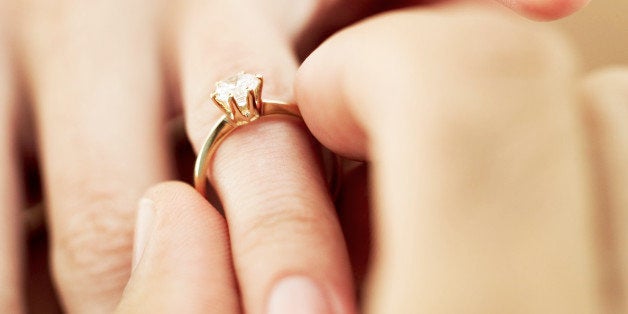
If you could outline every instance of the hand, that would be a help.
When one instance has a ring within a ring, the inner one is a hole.
[[[17,42],[20,47],[19,64],[24,66],[27,88],[34,103],[49,211],[48,215],[52,240],[53,271],[65,306],[69,311],[107,312],[117,303],[130,271],[132,226],[136,199],[147,186],[172,177],[173,169],[162,126],[167,118],[177,113],[179,108],[166,104],[164,90],[181,90],[191,139],[197,147],[218,113],[204,103],[213,81],[244,68],[265,73],[270,83],[265,91],[269,97],[291,100],[292,80],[297,66],[294,45],[307,29],[323,30],[330,12],[346,17],[334,24],[341,25],[373,12],[353,10],[351,2],[313,2],[307,7],[275,1],[266,4],[250,3],[256,10],[244,11],[239,5],[188,1],[175,5],[138,1],[90,3],[34,1],[18,3],[3,1],[3,31],[12,25],[20,25],[19,38],[2,37],[1,42]],[[213,166],[216,176],[215,185],[226,208],[232,234],[234,257],[245,308],[261,308],[266,290],[280,277],[290,272],[308,274],[319,279],[339,300],[337,306],[351,310],[352,285],[342,236],[319,173],[313,147],[302,125],[286,122],[270,122],[237,132],[222,146]],[[9,282],[6,297],[0,297],[12,309],[20,306],[18,290],[19,240],[16,214],[19,207],[14,140],[17,134],[12,113],[18,111],[15,84],[4,84],[2,95],[7,118],[0,126],[5,136],[0,148],[6,152],[2,180],[4,195],[0,198],[6,217],[0,240],[8,250],[3,252],[2,282]],[[530,6],[534,1],[520,1],[515,8],[537,16],[554,17],[568,13],[582,1],[563,1],[554,6]],[[233,161],[234,150],[247,146],[249,154],[263,156],[256,161],[272,166],[279,156],[290,161],[281,169],[260,166],[260,173],[243,175],[239,169],[252,163],[249,157]],[[2,47],[0,71],[9,83],[14,81],[12,58],[6,49],[16,45],[6,43]],[[167,51],[160,50],[161,30],[163,20],[176,26],[167,37]],[[235,191],[239,189],[253,191],[250,198],[242,200]],[[249,31],[265,25],[268,31],[254,35]],[[164,55],[172,57],[164,70],[160,57]],[[251,143],[252,135],[268,139]],[[248,24],[233,23],[244,16]],[[331,257],[322,261],[317,259],[321,254]],[[311,242],[309,253],[301,251]],[[265,181],[269,177],[277,179],[274,183]],[[410,5],[414,2],[399,2],[399,5]],[[248,47],[235,44],[248,41]],[[302,232],[300,236],[293,236],[295,230]]]
[[[452,313],[531,312],[597,313],[626,311],[625,296],[617,288],[626,284],[626,275],[617,267],[627,262],[621,249],[628,241],[621,225],[628,204],[621,192],[628,180],[623,168],[628,158],[628,129],[625,124],[628,69],[605,70],[584,78],[578,75],[575,53],[562,37],[543,26],[533,25],[513,18],[500,10],[450,4],[428,8],[416,8],[390,13],[356,25],[332,37],[308,58],[297,74],[296,96],[308,126],[322,143],[341,154],[371,161],[373,194],[374,252],[364,304],[367,313]],[[128,288],[130,301],[123,301],[120,310],[153,306],[136,295],[139,268],[152,263],[145,254]],[[186,300],[206,312],[209,296],[230,285],[215,285],[205,281],[201,284],[205,297]],[[344,193],[339,212],[359,211],[360,193]],[[188,213],[207,206],[178,195],[173,205]],[[345,192],[363,188],[360,171],[348,178]],[[159,194],[184,193],[181,187],[167,187]],[[150,245],[158,246],[161,241],[149,240]]]
[[[361,23],[336,35],[316,50],[299,70],[296,91],[302,112],[317,138],[340,153],[372,161],[374,193],[375,252],[364,307],[368,313],[511,312],[624,312],[623,296],[617,288],[626,283],[625,273],[603,279],[599,275],[613,273],[612,255],[622,264],[626,238],[620,226],[611,251],[602,250],[599,231],[608,229],[610,221],[623,221],[625,201],[621,190],[628,180],[622,161],[628,156],[623,95],[628,92],[628,68],[595,73],[584,80],[584,89],[574,88],[573,80],[581,80],[575,71],[574,52],[560,36],[544,27],[531,25],[494,10],[450,4],[395,12]],[[194,221],[221,221],[197,209],[215,212],[187,188],[175,185],[158,187],[146,196],[153,208],[177,207],[176,213],[189,213],[191,222],[181,222],[199,235],[169,225],[180,225],[174,217],[151,223],[152,236],[143,237],[145,227],[139,227],[137,235],[148,240],[142,256],[119,309],[127,311],[179,308],[207,311],[218,300],[227,301],[227,307],[215,311],[225,314],[234,310],[231,278],[205,279],[215,262],[204,254],[223,258],[224,225],[197,227]],[[362,201],[363,173],[357,171],[348,178],[340,213],[355,213]],[[205,238],[213,230],[212,240],[179,252],[170,242],[187,248],[186,239]],[[161,262],[165,259],[167,265],[181,265],[167,281],[161,281]],[[154,291],[155,287],[177,287],[177,280],[186,281],[185,301],[180,300],[181,291]],[[577,102],[583,90],[587,114],[594,124],[584,124]],[[590,160],[582,145],[587,142],[597,147]],[[187,285],[190,272],[204,278]],[[607,193],[600,195],[593,185],[607,186]],[[200,258],[185,262],[193,252],[201,252]],[[300,309],[306,309],[302,300],[292,299]],[[180,240],[169,241],[174,234],[186,235]],[[382,112],[383,104],[397,107]],[[601,195],[606,202],[590,202]],[[590,168],[597,169],[593,178],[589,174]],[[159,219],[142,217],[139,222]],[[379,49],[359,49],[361,45]],[[317,308],[313,313],[327,312]]]
[[[425,9],[416,8],[383,15],[355,25],[333,36],[308,57],[298,72],[295,91],[300,108],[308,127],[320,142],[340,154],[370,161],[372,183],[374,246],[364,306],[368,313],[620,313],[628,311],[625,287],[628,282],[626,250],[628,238],[624,224],[628,209],[625,187],[628,182],[628,128],[625,122],[628,112],[628,68],[609,69],[584,77],[579,73],[576,53],[563,37],[544,26],[523,22],[502,11],[451,3]]]
[[[237,129],[221,146],[213,163],[213,183],[225,209],[234,266],[238,281],[244,312],[262,312],[271,300],[290,306],[295,295],[304,296],[300,308],[326,309],[331,312],[350,313],[355,311],[354,292],[347,255],[338,221],[319,169],[319,161],[304,126],[290,120],[270,120]],[[253,73],[265,73],[265,98],[292,101],[293,77],[298,64],[294,44],[307,28],[322,24],[332,7],[326,2],[320,2],[304,15],[288,16],[284,12],[301,12],[294,2],[268,2],[264,8],[270,17],[242,11],[240,6],[236,7],[226,4],[217,7],[211,3],[192,3],[183,14],[179,40],[171,46],[179,47],[178,58],[188,133],[194,146],[198,148],[221,113],[208,103],[212,83],[243,69]],[[293,289],[274,294],[284,281],[296,277],[310,280],[301,290]],[[254,32],[250,30],[278,24],[278,28],[269,27],[270,32]],[[321,304],[321,294],[326,302]]]

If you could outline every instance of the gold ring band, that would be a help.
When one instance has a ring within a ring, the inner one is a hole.
[[[208,172],[210,164],[217,149],[223,140],[240,125],[230,123],[226,115],[212,127],[212,128],[199,152],[195,165],[194,172],[194,185],[197,191],[203,195],[206,193],[206,176]],[[296,105],[273,101],[265,101],[261,103],[261,109],[260,116],[279,115],[286,115],[298,118],[302,118]]]
[[[285,115],[302,119],[299,109],[295,104],[290,104],[277,101],[262,101],[263,75],[255,75],[242,72],[234,76],[216,83],[216,88],[211,97],[214,104],[225,114],[212,128],[201,148],[196,160],[194,172],[194,184],[197,191],[203,195],[206,194],[207,177],[213,156],[221,143],[229,134],[239,127],[255,121],[264,116],[279,115]],[[334,163],[329,176],[329,186],[335,198],[338,194],[340,185],[341,163],[339,157],[334,155]]]

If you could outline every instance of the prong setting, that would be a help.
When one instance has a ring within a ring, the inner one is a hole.
[[[216,83],[216,88],[211,97],[212,101],[225,113],[228,123],[236,126],[243,125],[258,119],[261,113],[261,109],[262,105],[261,96],[263,80],[261,75],[255,75],[242,72],[235,76]]]

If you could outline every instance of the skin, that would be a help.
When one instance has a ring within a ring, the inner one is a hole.
[[[13,8],[6,3],[0,3],[0,48],[0,65],[0,87],[0,174],[0,209],[0,220],[4,222],[0,230],[0,280],[2,284],[0,288],[0,310],[20,314],[22,301],[21,289],[22,285],[20,279],[22,256],[20,245],[21,239],[20,229],[21,223],[18,209],[21,207],[21,196],[18,190],[19,181],[17,172],[18,164],[16,153],[16,139],[11,136],[15,134],[17,127],[17,117],[18,113],[16,96],[14,88],[16,81],[11,62],[13,57],[13,51],[9,48],[14,39],[8,31],[8,26],[11,21],[10,17]]]
[[[620,69],[598,73],[584,79],[577,73],[577,62],[570,47],[554,32],[514,20],[503,12],[470,7],[442,6],[392,13],[369,20],[337,34],[314,52],[299,70],[295,91],[307,124],[319,141],[341,154],[361,157],[372,162],[373,176],[376,253],[363,306],[367,313],[516,312],[590,313],[624,312],[623,275],[604,278],[604,274],[614,271],[602,248],[609,244],[600,231],[608,221],[620,221],[626,206],[612,190],[621,189],[622,172],[591,173],[593,167],[619,165],[626,159],[625,142],[613,136],[604,137],[604,147],[614,153],[590,152],[590,144],[601,138],[590,130],[594,126],[583,119],[583,110],[594,110],[598,119],[621,119],[621,115],[606,113],[613,108],[622,111],[628,70]],[[493,49],[464,50],[480,35]],[[601,122],[602,129],[624,132],[621,122]],[[381,112],[383,103],[400,104],[387,115]],[[621,232],[615,235],[617,253],[626,241]],[[429,36],[445,24],[451,33]],[[602,182],[608,189],[605,196],[595,190]],[[598,197],[612,197],[609,205],[600,205]],[[180,201],[187,192],[172,187]],[[596,216],[610,212],[611,218],[600,222]],[[468,30],[476,36],[459,36],[459,29]],[[362,46],[371,48],[368,54],[355,54]],[[449,86],[461,86],[453,98]],[[513,34],[529,40],[508,40]],[[421,30],[409,37],[407,29]],[[461,53],[442,54],[444,49]],[[407,86],[398,87],[399,82],[409,82]],[[611,174],[611,180],[597,178]]]
[[[331,9],[347,8],[340,2],[311,2],[309,7],[293,1],[250,2],[264,13],[245,15],[234,2],[185,1],[181,6],[148,4],[143,1],[61,5],[36,0],[25,2],[21,39],[25,69],[35,105],[47,191],[53,254],[53,271],[65,308],[71,312],[96,312],[179,309],[198,311],[264,313],[274,284],[289,275],[307,276],[326,292],[329,312],[350,313],[356,311],[347,249],[305,125],[294,121],[272,120],[235,131],[221,147],[214,161],[212,181],[226,210],[226,221],[187,187],[173,183],[154,188],[144,198],[152,201],[156,224],[139,257],[121,302],[120,298],[131,271],[132,241],[137,199],[148,186],[173,176],[161,126],[167,117],[181,108],[166,106],[163,93],[164,82],[175,82],[169,88],[180,92],[190,140],[197,149],[220,112],[206,103],[213,82],[242,69],[266,74],[265,97],[298,102],[308,127],[319,141],[342,155],[370,160],[373,168],[375,259],[369,271],[367,312],[461,311],[480,312],[522,308],[546,312],[593,312],[623,305],[597,288],[603,266],[596,248],[600,243],[590,214],[598,212],[585,146],[587,127],[579,121],[574,52],[557,36],[538,26],[520,21],[492,6],[468,9],[461,1],[384,15],[350,27],[318,48],[299,70],[294,48],[301,32],[318,24]],[[580,1],[511,1],[506,4],[532,18],[551,19],[569,14],[585,3]],[[613,106],[605,95],[626,90],[619,70],[616,90],[599,92],[603,83],[588,84],[589,106]],[[480,37],[498,50],[466,51]],[[156,32],[163,21],[176,25],[162,40]],[[516,261],[516,278],[505,281],[514,271],[501,263],[505,257]],[[403,106],[381,117],[380,105],[390,103]],[[450,30],[468,30],[469,37],[452,31],[436,37],[444,21]],[[18,237],[11,231],[0,240],[17,248]],[[484,302],[473,295],[494,295],[497,290],[500,303]],[[384,86],[398,81],[398,75],[420,86]],[[17,253],[7,253],[9,266],[12,274],[18,262]],[[8,196],[0,200],[9,209],[18,208],[19,202]],[[5,303],[18,308],[20,295],[8,295]],[[508,38],[512,34],[530,39],[528,47]],[[250,36],[249,29],[268,25],[269,31]],[[452,86],[462,87],[458,98],[449,97]],[[235,16],[247,22],[243,27],[232,27]],[[369,48],[370,52],[355,55],[355,45]],[[529,230],[535,230],[543,241],[528,239]],[[177,50],[159,51],[161,40]],[[502,154],[504,159],[487,164],[485,159]],[[393,96],[377,92],[391,89],[403,91]],[[622,202],[604,209],[620,213]],[[478,180],[472,192],[466,189],[470,179]],[[531,128],[544,135],[541,139],[530,134]],[[502,79],[525,73],[518,81]],[[6,122],[6,136],[15,134]],[[406,294],[419,291],[420,300]],[[555,124],[553,116],[568,117]],[[439,85],[424,79],[437,77]],[[419,260],[420,267],[404,263]],[[168,59],[162,69],[160,57]],[[519,213],[534,208],[528,216]],[[406,178],[400,188],[396,180]],[[514,147],[510,143],[529,143]]]
[[[582,130],[576,110],[575,68],[570,49],[554,34],[485,9],[442,5],[429,11],[418,9],[382,16],[365,22],[335,36],[314,52],[300,69],[296,91],[307,124],[320,141],[338,152],[359,155],[372,162],[374,198],[375,254],[365,302],[366,312],[379,313],[533,312],[602,313],[601,293],[596,289],[598,261],[595,250],[595,236],[590,215],[594,211]],[[352,136],[355,129],[362,129],[363,141],[349,148],[343,146],[343,140]],[[369,54],[354,56],[351,51],[372,46]],[[477,46],[474,41],[481,36],[483,45]],[[393,110],[381,110],[388,104],[395,106]],[[401,29],[418,30],[411,34]]]
[[[31,1],[24,3],[23,31],[24,61],[32,88],[39,134],[50,227],[52,272],[64,306],[71,312],[106,312],[116,305],[129,274],[135,207],[139,196],[151,185],[170,177],[170,164],[162,125],[165,118],[165,109],[162,100],[154,19],[156,13],[145,9],[139,14],[120,14],[119,10],[134,12],[143,6],[150,7],[145,1],[115,2],[103,1],[98,4]],[[122,22],[112,26],[109,22],[114,15]]]
[[[555,33],[516,21],[497,13],[445,5],[429,10],[420,9],[381,16],[339,33],[316,50],[300,68],[296,86],[297,98],[309,129],[323,144],[342,154],[362,156],[373,164],[375,255],[365,304],[366,312],[424,313],[495,312],[612,313],[625,311],[624,247],[626,240],[621,224],[626,208],[622,167],[626,160],[625,126],[617,120],[624,118],[627,69],[619,68],[581,77],[573,50]],[[362,47],[369,47],[369,54],[354,54]],[[394,110],[381,110],[387,104],[394,104]],[[355,145],[344,145],[350,137]],[[475,44],[481,36],[483,45]]]

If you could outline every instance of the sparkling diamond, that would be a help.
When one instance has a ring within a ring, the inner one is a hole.
[[[247,95],[250,90],[255,90],[260,85],[261,81],[259,78],[252,74],[246,73],[239,73],[239,74],[224,80],[217,83],[215,91],[216,95],[216,100],[224,104],[228,104],[229,97],[233,97],[239,107],[246,107],[247,101]]]

